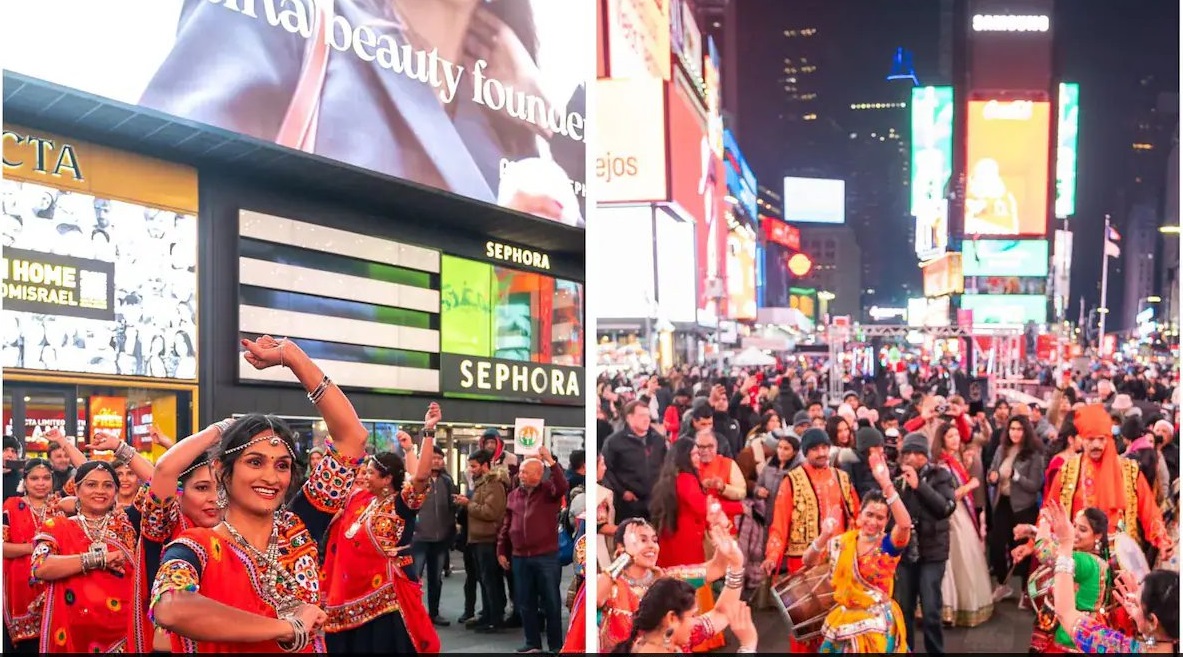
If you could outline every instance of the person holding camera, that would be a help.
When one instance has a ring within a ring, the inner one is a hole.
[[[944,655],[943,631],[941,615],[943,604],[941,586],[950,552],[950,517],[956,509],[954,481],[949,471],[930,463],[929,439],[924,433],[912,432],[905,437],[901,446],[901,477],[895,485],[913,522],[912,540],[897,570],[895,597],[903,613],[909,646],[913,652],[917,651],[918,642],[914,631],[916,607],[919,601],[923,615],[924,647],[929,654]]]

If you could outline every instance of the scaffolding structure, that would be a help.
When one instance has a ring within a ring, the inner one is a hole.
[[[993,380],[1012,380],[1021,379],[1023,375],[1022,342],[1025,337],[1021,329],[970,329],[958,326],[918,328],[902,326],[867,325],[853,326],[840,326],[830,325],[827,331],[830,371],[828,392],[831,399],[840,399],[844,392],[841,356],[852,342],[865,342],[873,338],[891,338],[904,339],[911,334],[918,333],[933,339],[965,338],[973,351],[974,363],[986,363],[986,372]],[[973,338],[990,338],[988,346],[979,345],[979,340]]]

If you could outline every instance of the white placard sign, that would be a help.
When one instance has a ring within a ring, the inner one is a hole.
[[[531,418],[515,418],[514,453],[523,456],[536,456],[544,444],[545,428],[545,423],[543,419]]]

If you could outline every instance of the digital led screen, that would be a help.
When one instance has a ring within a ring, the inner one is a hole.
[[[948,184],[953,168],[953,130],[954,96],[952,87],[917,87],[912,90],[911,109],[912,143],[911,213],[916,219],[915,251],[922,260],[946,251],[948,245],[947,201]]]
[[[963,252],[962,264],[964,276],[1047,276],[1049,269],[1049,259],[1048,242],[1044,240],[966,240],[963,244]]]
[[[996,100],[981,101],[968,102],[967,129],[967,168],[964,231],[966,235],[1043,236],[1047,234],[1048,194],[1048,143],[1050,131],[1049,102],[1025,100],[1003,101]]]
[[[558,365],[581,366],[583,359],[583,310],[582,285],[537,273],[527,272],[445,255],[441,259],[440,330],[441,352],[508,361],[527,361]]]
[[[755,320],[757,315],[755,274],[756,268],[756,239],[745,229],[729,232],[728,238],[727,283],[729,300],[728,305],[731,318],[739,320]]]
[[[196,218],[191,215],[10,179],[0,180],[0,198],[4,252],[4,329],[1,367],[36,370],[178,379],[197,379]]]
[[[78,2],[74,0],[28,0],[5,3],[5,24],[50,26],[58,43],[69,43],[70,56],[47,56],[42,35],[13,29],[5,38],[4,69],[78,90],[340,162],[574,226],[584,227],[586,87],[593,73],[595,3],[524,0],[512,3],[469,2],[463,18],[437,28],[424,24],[425,16],[450,16],[452,3],[442,0],[415,0],[414,10],[394,10],[391,2],[124,0],[116,2]],[[464,37],[470,19],[511,50],[451,51],[435,30],[461,29],[456,38]],[[318,80],[311,64],[319,56],[331,61]],[[512,52],[513,67],[505,68],[501,60]],[[352,82],[337,72],[352,70]],[[529,71],[529,83],[515,72]]]
[[[961,300],[961,309],[972,311],[974,326],[1022,326],[1029,322],[1043,325],[1047,320],[1047,297],[1039,295],[980,295],[962,295]]]
[[[965,278],[965,294],[1008,294],[1047,295],[1047,278],[1038,276],[1021,277],[1017,276],[980,276]]]
[[[1079,85],[1075,83],[1059,83],[1059,107],[1057,132],[1055,213],[1057,218],[1066,218],[1075,214],[1075,205],[1077,166],[1077,144],[1079,125]]]
[[[841,224],[845,222],[845,180],[793,177],[785,177],[784,182],[783,209],[784,220],[790,223],[810,223]]]
[[[729,191],[738,201],[738,206],[743,209],[749,219],[755,221],[758,216],[757,195],[757,181],[737,143],[732,132],[728,129],[724,131],[724,155],[727,187]]]

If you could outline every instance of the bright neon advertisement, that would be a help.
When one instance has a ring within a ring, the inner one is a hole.
[[[1059,109],[1057,135],[1055,214],[1057,218],[1065,218],[1075,214],[1075,200],[1077,165],[1077,141],[1079,125],[1079,83],[1059,83]]]
[[[915,251],[920,259],[927,259],[948,250],[947,187],[953,166],[953,128],[954,96],[952,87],[922,87],[912,89],[912,148],[911,213],[916,219]]]

